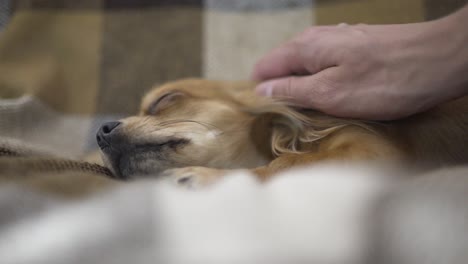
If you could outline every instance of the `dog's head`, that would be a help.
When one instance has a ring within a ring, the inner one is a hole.
[[[223,82],[193,79],[188,79],[170,83],[154,89],[144,97],[139,115],[104,124],[97,133],[97,140],[103,154],[103,158],[108,167],[119,177],[128,178],[137,175],[156,175],[166,169],[189,166],[202,166],[216,168],[248,168],[265,165],[276,155],[287,150],[295,151],[301,140],[312,141],[324,135],[328,128],[316,130],[309,128],[310,134],[304,134],[304,127],[308,121],[305,116],[283,105],[264,98],[257,97],[253,91],[253,83],[241,82]]]
[[[144,97],[139,114],[119,121],[104,124],[98,132],[97,141],[103,153],[103,158],[105,162],[117,176],[126,178],[135,175],[156,174],[170,168],[189,166],[203,166],[219,168],[244,168],[258,166],[267,162],[271,157],[271,152],[259,146],[260,142],[255,139],[255,133],[263,133],[268,131],[253,131],[255,117],[244,110],[248,108],[242,94],[247,93],[253,96],[252,85],[247,83],[230,83],[191,79],[170,83],[154,89]]]

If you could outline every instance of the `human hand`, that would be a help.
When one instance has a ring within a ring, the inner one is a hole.
[[[467,38],[449,34],[454,30],[461,28],[448,19],[438,21],[400,25],[362,25],[350,26],[346,25],[313,27],[300,34],[295,38],[269,53],[258,62],[254,69],[253,78],[262,82],[255,88],[258,94],[283,99],[295,106],[316,109],[335,116],[379,120],[387,120],[401,118],[427,109],[458,96],[463,92],[461,86],[466,83],[465,74],[468,55],[466,45]]]

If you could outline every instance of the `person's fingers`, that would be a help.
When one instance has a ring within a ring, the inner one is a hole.
[[[317,74],[313,75],[298,77],[293,76],[274,79],[261,83],[256,88],[256,92],[258,95],[277,98],[285,101],[295,106],[310,108],[326,111],[332,107],[336,98],[336,92],[338,91],[331,81],[329,81],[336,73],[334,68],[329,68]]]
[[[300,44],[294,41],[291,41],[273,50],[261,59],[258,62],[254,67],[252,78],[255,80],[263,80],[307,72],[307,71],[304,67],[301,55],[299,49]]]
[[[252,79],[259,81],[293,75],[300,75],[313,74],[333,66],[337,66],[336,49],[338,49],[333,37],[336,28],[335,26],[322,26],[310,28],[299,34],[293,39],[270,52],[258,61],[253,70]]]

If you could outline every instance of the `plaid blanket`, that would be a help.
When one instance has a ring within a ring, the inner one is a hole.
[[[33,178],[48,175],[99,177],[112,177],[108,170],[100,166],[80,161],[86,154],[96,150],[95,133],[101,123],[133,114],[137,111],[141,97],[153,85],[184,77],[236,80],[248,78],[253,65],[264,53],[311,25],[347,23],[407,23],[435,19],[451,12],[468,2],[462,0],[236,0],[0,0],[0,177],[11,179],[15,177]],[[147,230],[157,229],[148,212],[165,216],[174,205],[201,205],[210,200],[203,198],[203,203],[189,202],[192,198],[178,193],[173,199],[172,193],[139,184],[123,194],[115,193],[102,204],[87,200],[68,209],[58,208],[56,202],[51,203],[48,196],[37,196],[26,189],[18,190],[0,182],[0,230],[0,254],[2,263],[74,263],[69,256],[80,256],[79,263],[124,263],[126,252],[133,249],[127,259],[150,257],[158,246],[146,248],[147,255],[132,247],[138,239],[153,236]],[[98,257],[101,252],[110,253],[110,249],[120,252],[107,262]],[[184,214],[174,214],[175,223],[186,227]],[[227,208],[225,203],[211,205],[212,212],[221,212]],[[160,200],[175,202],[161,209],[153,205]],[[26,256],[31,258],[40,255],[43,261],[26,262]],[[54,240],[54,235],[40,236],[46,232],[57,235],[65,240]],[[91,227],[90,239],[80,234]],[[243,227],[239,224],[238,233],[247,237]],[[186,257],[182,251],[175,251],[173,256]],[[37,255],[28,249],[41,249],[42,254]],[[38,218],[30,218],[37,212],[44,213]],[[212,244],[217,245],[220,240],[215,235]],[[22,236],[24,228],[33,235]],[[70,253],[63,261],[61,251]],[[333,223],[338,220],[331,215],[328,219]],[[51,237],[51,241],[45,243],[42,237]],[[100,228],[110,223],[116,224],[108,228]],[[154,202],[138,202],[139,198]],[[206,220],[189,223],[193,226]],[[115,199],[121,194],[125,199]],[[295,191],[290,197],[298,197]],[[285,242],[277,248],[289,245]],[[116,242],[123,244],[114,248]],[[336,230],[332,225],[327,230]],[[166,234],[172,239],[173,233]],[[266,236],[265,241],[273,241]],[[323,201],[319,198],[311,201]]]

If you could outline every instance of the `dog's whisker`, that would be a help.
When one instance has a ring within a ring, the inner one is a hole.
[[[150,117],[146,116],[142,118],[145,118],[142,121],[142,122],[137,123],[136,129],[140,129],[142,128],[144,129],[149,122]]]
[[[208,129],[215,129],[220,131],[222,130],[218,127],[212,124],[200,121],[184,119],[178,119],[174,120],[171,120],[162,122],[157,125],[160,126],[166,126],[175,124],[180,123],[195,123],[200,125]]]

